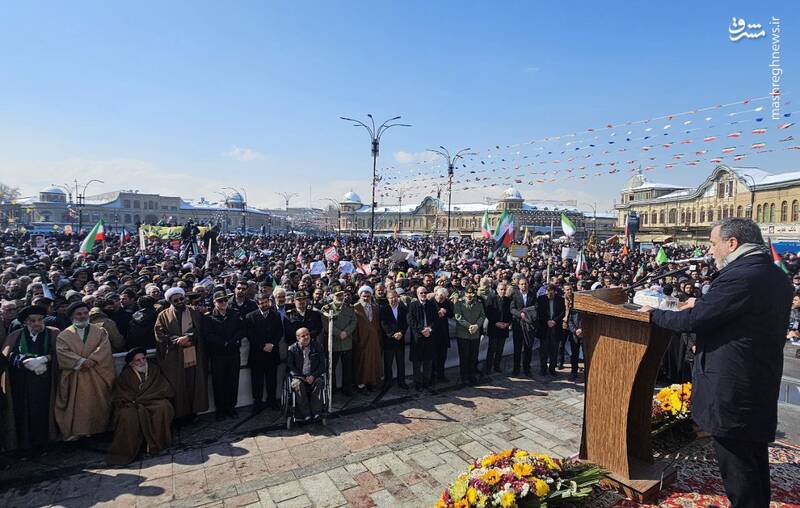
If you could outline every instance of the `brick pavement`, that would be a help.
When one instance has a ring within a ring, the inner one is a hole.
[[[313,424],[292,429],[261,431],[267,417],[276,422],[277,415],[242,419],[226,429],[210,423],[182,432],[173,452],[139,461],[125,468],[109,468],[101,463],[103,444],[68,446],[37,464],[25,461],[0,472],[6,475],[18,475],[18,481],[5,482],[13,487],[0,494],[0,506],[57,506],[171,506],[334,507],[343,506],[366,507],[431,506],[446,485],[471,460],[492,451],[513,446],[561,456],[573,455],[578,450],[583,397],[582,386],[568,381],[564,373],[558,380],[549,382],[496,375],[490,384],[474,387],[451,387],[436,395],[412,396],[393,388],[385,407],[375,407],[330,419],[327,426]]]

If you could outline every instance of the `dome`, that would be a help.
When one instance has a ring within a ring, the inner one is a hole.
[[[343,203],[347,203],[360,204],[362,203],[361,199],[355,192],[351,191],[346,193],[343,197]]]
[[[240,204],[244,202],[244,198],[242,196],[239,192],[235,192],[233,193],[227,197],[227,201],[230,205],[232,203],[235,204]]]
[[[504,191],[502,195],[502,199],[507,200],[522,200],[523,198],[521,194],[515,187],[510,187]]]
[[[622,190],[629,190],[640,186],[647,182],[647,179],[642,175],[641,170],[627,180]]]
[[[64,195],[66,194],[63,190],[57,187],[53,186],[42,190],[41,193],[55,194]]]

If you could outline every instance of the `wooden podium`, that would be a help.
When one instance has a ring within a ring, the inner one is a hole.
[[[668,333],[650,324],[650,315],[624,306],[628,299],[622,287],[578,292],[574,294],[574,308],[581,313],[585,362],[586,388],[580,458],[596,464],[610,472],[606,480],[628,497],[638,502],[648,502],[656,497],[661,487],[673,482],[677,472],[662,461],[654,462],[651,437],[651,419],[653,392],[660,363],[668,343]]]

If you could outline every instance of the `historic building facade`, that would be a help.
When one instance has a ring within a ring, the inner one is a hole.
[[[450,235],[467,236],[480,236],[481,226],[484,215],[488,210],[490,228],[494,229],[502,212],[507,209],[513,216],[517,234],[521,235],[524,227],[528,227],[531,234],[549,232],[552,225],[556,235],[561,235],[561,212],[565,213],[576,225],[579,238],[588,233],[586,228],[591,229],[591,220],[576,208],[576,201],[541,201],[528,204],[516,188],[507,188],[496,203],[452,203]],[[401,205],[378,205],[375,210],[375,233],[384,235],[392,234],[396,231],[400,234],[447,234],[448,207],[445,201],[427,195],[419,204]],[[358,195],[349,191],[339,204],[339,228],[342,233],[364,234],[369,232],[371,221],[371,207],[363,203]]]
[[[700,186],[692,188],[650,182],[641,174],[635,175],[628,180],[621,193],[621,204],[616,206],[618,227],[623,228],[629,214],[636,213],[640,218],[640,232],[637,236],[637,241],[663,242],[672,240],[687,242],[707,242],[713,223],[728,217],[751,217],[759,224],[765,236],[775,240],[800,240],[800,172],[774,174],[757,168],[718,165]]]
[[[134,191],[118,191],[89,196],[75,203],[61,188],[52,187],[42,190],[37,197],[19,200],[12,205],[8,203],[3,222],[5,226],[15,225],[44,230],[71,225],[75,230],[81,223],[85,229],[102,219],[107,227],[134,230],[141,224],[175,223],[182,224],[191,219],[198,223],[220,223],[224,232],[241,231],[243,227],[249,232],[269,232],[273,229],[282,233],[286,226],[286,217],[276,217],[267,212],[248,206],[243,197],[238,193],[229,194],[223,202],[209,202],[202,198],[198,201],[190,201],[174,196],[165,196]]]

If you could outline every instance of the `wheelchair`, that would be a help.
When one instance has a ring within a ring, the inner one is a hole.
[[[281,402],[282,414],[286,422],[286,428],[288,431],[297,420],[295,416],[296,404],[296,398],[298,394],[291,388],[291,383],[293,376],[288,373],[284,379],[281,392]],[[322,409],[319,420],[310,420],[310,422],[319,421],[324,425],[327,425],[329,393],[328,392],[328,379],[327,372],[318,378],[322,381]]]

